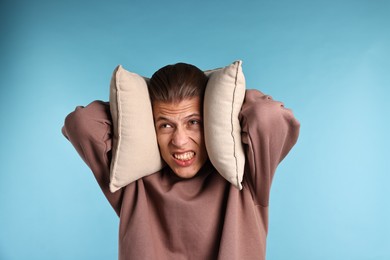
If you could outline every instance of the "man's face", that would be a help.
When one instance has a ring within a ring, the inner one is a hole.
[[[199,97],[195,97],[172,103],[161,102],[157,101],[153,102],[153,113],[157,137],[161,155],[164,160],[177,176],[184,178],[190,178],[196,175],[200,168],[204,165],[208,158],[207,152],[205,147],[202,118],[201,101]]]

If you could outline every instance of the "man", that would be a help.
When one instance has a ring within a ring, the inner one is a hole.
[[[255,90],[248,90],[239,116],[246,157],[246,163],[242,191],[237,189],[223,178],[210,163],[205,146],[202,119],[203,96],[207,81],[205,74],[193,65],[181,63],[164,67],[155,73],[150,80],[149,91],[151,98],[157,138],[161,155],[167,166],[160,171],[131,183],[115,193],[109,192],[109,177],[111,153],[111,124],[109,104],[99,101],[93,102],[85,108],[79,107],[66,118],[63,133],[72,143],[93,172],[106,197],[120,218],[119,237],[119,259],[265,259],[266,239],[268,224],[268,207],[271,182],[277,166],[297,141],[299,130],[299,124],[290,110],[284,108],[283,104]]]

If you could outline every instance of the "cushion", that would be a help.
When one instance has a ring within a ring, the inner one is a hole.
[[[245,79],[242,70],[242,61],[237,61],[226,67],[206,72],[209,76],[209,80],[206,88],[204,100],[204,126],[205,142],[210,161],[220,174],[228,181],[238,188],[242,189],[241,183],[243,178],[245,159],[245,155],[241,139],[241,126],[238,118],[245,96]]]
[[[119,65],[115,70],[112,77],[110,87],[110,108],[113,124],[113,138],[112,159],[110,167],[110,190],[113,192],[140,178],[158,171],[163,167],[163,162],[160,156],[154,125],[152,110],[147,85],[147,79],[137,74],[129,72]]]
[[[128,71],[119,65],[114,71],[110,86],[110,107],[114,130],[110,179],[110,189],[112,193],[136,180],[158,171],[163,167],[164,163],[160,156],[154,126],[152,108],[147,87],[147,83],[149,79]],[[241,130],[238,117],[245,96],[245,81],[242,69],[242,61],[237,61],[226,67],[213,70],[204,71],[209,78],[206,89],[204,103],[204,129],[206,148],[211,162],[220,174],[228,181],[238,188],[242,189],[241,183],[243,178],[245,157],[241,140]]]

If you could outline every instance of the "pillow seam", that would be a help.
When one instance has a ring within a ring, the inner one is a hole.
[[[116,155],[114,159],[114,166],[112,170],[111,177],[111,183],[113,180],[116,184],[118,180],[116,177],[117,164],[119,160],[119,156],[118,152],[120,151],[121,143],[122,116],[122,112],[121,105],[122,105],[121,98],[121,94],[119,80],[119,74],[121,74],[120,68],[119,67],[115,76],[116,93],[117,115],[117,143],[117,148],[116,146],[117,151]]]
[[[237,150],[236,146],[236,142],[234,134],[234,105],[236,96],[235,92],[236,93],[238,77],[239,64],[237,65],[236,66],[235,82],[233,93],[233,99],[231,113],[231,134],[233,141],[234,152],[233,155],[235,159],[235,163],[236,167],[235,166],[236,177],[236,181],[239,188],[241,185],[239,180],[238,171],[238,161],[236,152]]]

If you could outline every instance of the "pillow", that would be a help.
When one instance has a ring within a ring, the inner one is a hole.
[[[242,70],[242,61],[237,61],[226,67],[206,72],[209,78],[205,92],[204,103],[204,126],[205,142],[210,161],[220,174],[228,181],[239,189],[243,189],[241,183],[243,178],[245,159],[245,155],[241,139],[241,128],[238,116],[244,100],[245,94],[245,79]]]
[[[128,71],[119,65],[114,71],[110,86],[110,107],[114,130],[110,176],[110,189],[112,193],[136,180],[156,172],[162,168],[164,163],[160,156],[155,131],[151,104],[147,87],[147,83],[149,79]],[[245,91],[245,81],[241,66],[242,61],[237,61],[226,67],[213,70],[204,71],[209,78],[206,88],[204,103],[204,130],[206,147],[210,160],[219,173],[228,181],[238,188],[242,189],[241,183],[243,177],[245,157],[241,141],[241,131],[238,116],[243,102]]]
[[[137,74],[126,71],[120,64],[114,71],[111,81],[110,88],[110,108],[113,124],[113,138],[112,159],[110,167],[110,191],[114,192],[119,189],[136,180],[160,170],[163,166],[163,162],[160,156],[154,125],[152,110],[147,85],[147,79]]]

